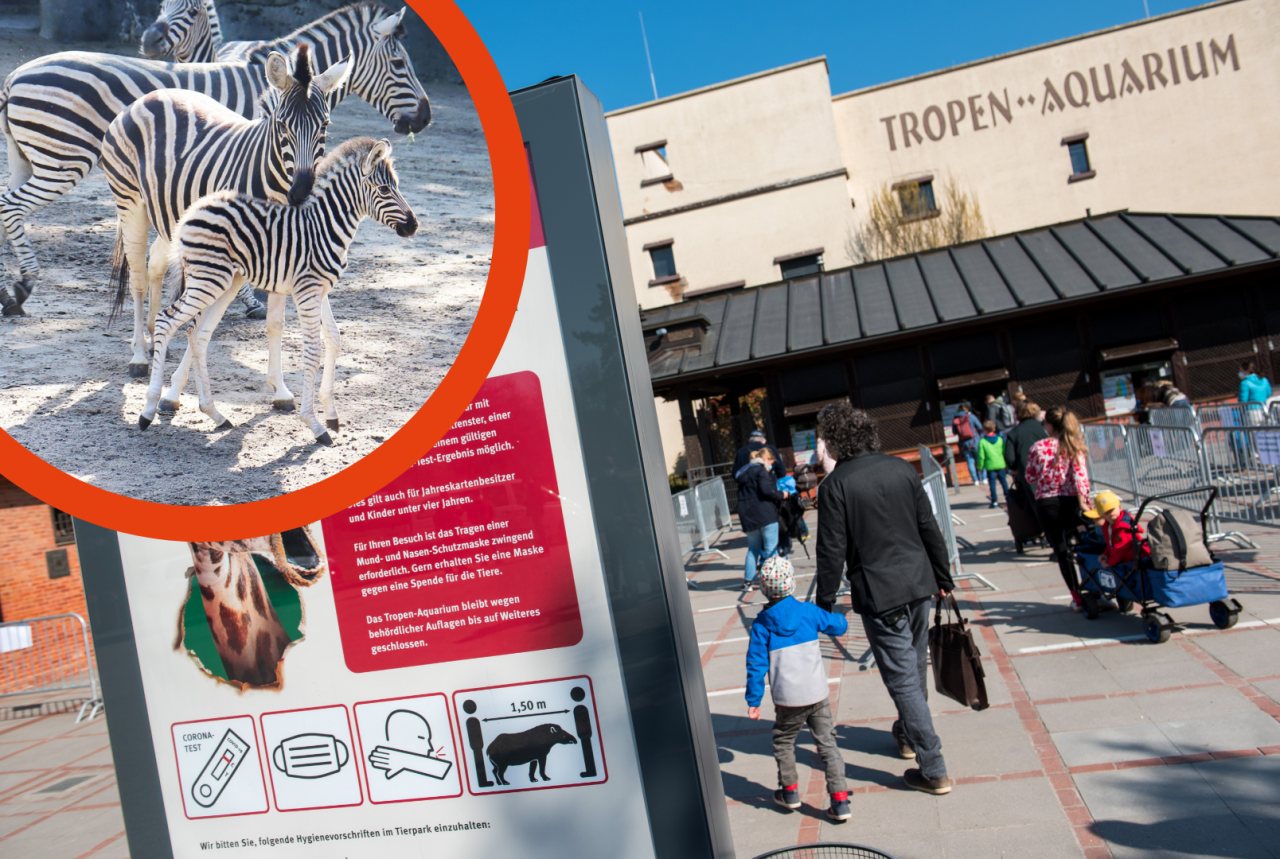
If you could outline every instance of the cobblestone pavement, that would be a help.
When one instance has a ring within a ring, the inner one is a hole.
[[[823,772],[808,733],[800,735],[802,810],[788,813],[771,802],[777,776],[771,753],[771,708],[766,706],[760,723],[747,719],[743,690],[748,629],[764,598],[738,591],[746,542],[738,531],[720,539],[731,561],[715,558],[688,567],[700,590],[690,590],[737,853],[743,859],[798,842],[845,841],[875,847],[902,859],[993,857],[1280,857],[1280,532],[1243,528],[1261,547],[1252,551],[1214,544],[1227,566],[1228,587],[1245,608],[1235,629],[1223,632],[1211,625],[1206,605],[1169,612],[1184,626],[1164,645],[1147,644],[1137,616],[1108,612],[1092,622],[1070,611],[1065,587],[1047,549],[1032,547],[1017,555],[1002,510],[989,510],[985,492],[968,486],[952,500],[960,534],[975,546],[960,553],[964,570],[983,574],[999,591],[969,579],[957,591],[983,654],[991,708],[978,714],[938,695],[930,699],[950,772],[959,784],[949,796],[933,797],[904,788],[901,773],[913,764],[899,758],[889,730],[896,711],[881,683],[856,614],[844,639],[823,641],[854,818],[842,826],[826,820]],[[800,597],[812,596],[814,564],[800,547],[793,553]]]
[[[764,599],[737,591],[746,544],[740,532],[728,531],[718,543],[730,556],[688,565],[700,589],[690,591],[738,859],[800,842],[845,841],[876,847],[902,859],[1219,856],[1233,859],[1280,858],[1280,532],[1251,531],[1259,550],[1215,546],[1227,566],[1229,588],[1245,607],[1237,627],[1225,632],[1214,629],[1203,606],[1170,612],[1184,626],[1165,645],[1146,644],[1137,617],[1109,612],[1092,622],[1070,612],[1057,568],[1042,547],[1015,554],[1002,511],[987,508],[985,494],[967,486],[953,501],[961,534],[975,546],[961,553],[964,568],[989,578],[999,591],[966,580],[959,593],[982,650],[992,707],[978,714],[938,695],[930,698],[950,771],[959,783],[950,795],[936,798],[904,789],[900,775],[910,764],[898,757],[889,730],[895,710],[879,678],[856,615],[844,639],[823,641],[854,816],[842,826],[826,820],[823,774],[808,734],[801,734],[800,771],[804,808],[788,814],[771,803],[776,777],[770,743],[771,710],[767,697],[762,722],[747,719],[743,690],[748,629]],[[103,717],[75,726],[74,713],[0,722],[0,856],[118,859],[128,854]],[[798,596],[812,596],[814,563],[797,547]]]

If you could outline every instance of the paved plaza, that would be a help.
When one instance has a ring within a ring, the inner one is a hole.
[[[977,489],[965,488],[952,504],[965,523],[956,530],[975,547],[961,552],[965,571],[981,573],[1000,590],[967,580],[959,591],[982,651],[992,707],[978,714],[937,695],[931,701],[955,791],[937,798],[904,789],[900,776],[912,764],[899,758],[889,732],[894,713],[855,615],[843,640],[823,642],[854,815],[841,826],[826,820],[823,774],[808,734],[800,735],[802,810],[788,813],[775,806],[768,695],[761,722],[746,719],[744,657],[749,626],[764,599],[737,591],[746,543],[739,531],[726,532],[718,541],[731,560],[714,557],[687,566],[699,589],[690,591],[737,854],[743,859],[789,844],[827,840],[863,843],[904,859],[972,857],[1160,857],[1205,856],[1256,859],[1280,855],[1280,533],[1247,529],[1261,547],[1255,551],[1216,545],[1228,568],[1228,584],[1245,609],[1235,630],[1215,630],[1203,606],[1171,612],[1186,627],[1161,646],[1146,643],[1136,616],[1108,613],[1091,622],[1069,611],[1058,572],[1044,548],[1015,554],[1002,511],[989,510]],[[76,726],[73,713],[0,722],[0,856],[118,859],[128,854],[103,717]],[[814,563],[797,547],[798,596],[812,596]]]

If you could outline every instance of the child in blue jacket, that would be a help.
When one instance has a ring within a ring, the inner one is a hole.
[[[826,785],[832,801],[826,815],[834,821],[846,821],[851,816],[844,773],[845,765],[836,743],[834,721],[829,702],[829,689],[819,644],[819,634],[842,636],[848,630],[846,617],[794,599],[795,582],[792,567],[787,558],[773,557],[766,560],[759,575],[761,591],[770,602],[758,614],[751,629],[747,660],[746,698],[749,718],[759,719],[766,673],[769,679],[776,717],[773,732],[773,750],[778,765],[780,789],[774,793],[775,803],[793,810],[801,807],[795,753],[795,739],[804,726],[808,725],[826,767]]]

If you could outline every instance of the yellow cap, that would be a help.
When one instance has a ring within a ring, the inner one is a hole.
[[[1093,499],[1093,509],[1084,511],[1083,515],[1090,518],[1099,518],[1102,514],[1120,507],[1120,500],[1117,495],[1109,491],[1103,491],[1096,494]]]

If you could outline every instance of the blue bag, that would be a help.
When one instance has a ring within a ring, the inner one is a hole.
[[[781,492],[788,492],[795,494],[797,490],[795,478],[791,474],[777,480],[777,490]]]
[[[1218,562],[1211,565],[1187,569],[1180,574],[1175,570],[1165,571],[1146,569],[1151,598],[1162,606],[1173,608],[1203,604],[1228,598],[1223,564]]]

